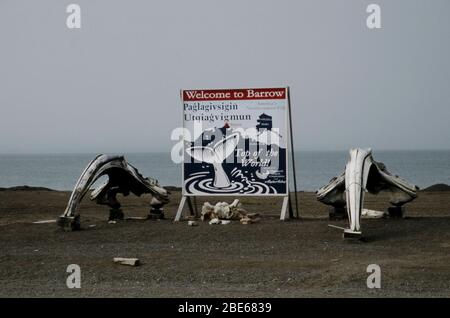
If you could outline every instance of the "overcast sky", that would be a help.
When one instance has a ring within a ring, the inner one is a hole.
[[[291,86],[295,145],[299,150],[345,150],[351,147],[364,146],[380,149],[450,149],[450,0],[352,1],[208,0],[170,1],[52,0],[0,0],[0,153],[127,152],[168,151],[174,143],[170,138],[171,129],[182,125],[179,88],[221,88]],[[369,30],[366,26],[366,6],[371,3],[380,4],[382,11],[382,30]],[[82,29],[70,31],[66,26],[66,5],[77,2],[81,7]]]

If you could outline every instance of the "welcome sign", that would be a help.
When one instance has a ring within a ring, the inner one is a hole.
[[[288,93],[287,88],[253,88],[247,89],[185,90],[181,92],[183,107],[183,124],[185,129],[184,144],[183,185],[183,195],[281,195],[286,196],[288,192],[288,173],[287,162],[288,126],[287,122],[288,110]]]

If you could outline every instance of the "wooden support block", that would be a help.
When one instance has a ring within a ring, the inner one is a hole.
[[[151,211],[148,215],[147,218],[149,220],[154,220],[165,219],[164,214],[165,213],[161,211],[160,213],[155,213]]]
[[[347,211],[345,207],[330,207],[329,210],[329,220],[341,220],[348,219],[348,216]]]
[[[388,208],[388,212],[390,217],[393,218],[403,218],[405,210],[403,206],[392,206]]]
[[[358,231],[353,231],[349,229],[345,229],[343,234],[343,238],[346,239],[361,239],[362,237],[362,232]]]
[[[109,220],[123,220],[124,218],[124,214],[122,210],[121,209],[117,209],[113,208],[111,210],[110,208]]]
[[[76,231],[81,229],[80,218],[80,217],[81,216],[77,215],[72,217],[67,217],[61,216],[58,218],[57,223],[64,231]]]

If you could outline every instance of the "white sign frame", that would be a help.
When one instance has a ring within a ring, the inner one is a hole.
[[[292,139],[291,114],[289,87],[268,88],[251,88],[229,89],[198,89],[198,91],[206,91],[215,90],[220,91],[235,90],[276,89],[284,89],[285,93],[286,109],[284,118],[285,130],[287,136],[286,145],[285,165],[286,169],[286,192],[284,193],[262,194],[242,193],[187,193],[185,190],[184,158],[182,164],[182,197],[174,221],[180,221],[185,203],[192,197],[209,197],[213,196],[222,197],[220,196],[228,197],[232,196],[237,197],[253,197],[257,196],[272,197],[282,197],[283,199],[280,216],[280,220],[284,220],[288,219],[287,209],[290,202],[289,172],[290,170],[289,159],[289,155],[292,150],[290,140]],[[180,92],[180,100],[182,105],[184,104],[183,91],[192,91],[196,89],[182,89]],[[184,109],[182,113],[183,131],[185,128]],[[183,159],[185,155],[185,147],[183,141]]]

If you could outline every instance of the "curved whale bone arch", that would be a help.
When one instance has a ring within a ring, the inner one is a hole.
[[[58,219],[58,225],[68,230],[75,230],[80,229],[80,215],[77,210],[81,201],[94,183],[102,176],[107,175],[109,179],[103,183],[96,189],[91,192],[90,199],[98,204],[110,206],[110,219],[119,219],[123,218],[123,213],[120,208],[121,206],[116,197],[119,192],[126,196],[131,192],[136,195],[140,196],[145,193],[151,194],[152,198],[150,204],[151,208],[149,217],[156,214],[163,218],[162,206],[169,202],[168,192],[160,186],[157,180],[150,178],[143,177],[136,168],[127,162],[123,156],[113,155],[107,155],[99,154],[86,167],[77,182],[64,212]]]
[[[230,181],[222,165],[223,161],[225,161],[234,151],[239,141],[239,134],[235,133],[221,140],[216,143],[212,147],[204,146],[197,146],[191,147],[186,149],[186,152],[193,158],[201,162],[205,162],[213,165],[214,169],[214,179],[213,183],[214,187],[219,188],[226,188],[230,186]]]
[[[344,237],[353,237],[360,238],[362,234],[361,229],[361,214],[363,209],[363,205],[365,192],[376,194],[383,191],[389,192],[392,206],[388,209],[391,216],[403,215],[403,205],[417,198],[417,191],[420,189],[415,185],[408,182],[396,175],[391,174],[383,163],[375,161],[373,158],[371,149],[363,149],[357,148],[350,150],[350,157],[344,172],[340,175],[331,179],[329,183],[321,188],[316,192],[317,200],[327,205],[333,206],[335,211],[341,211],[346,207],[349,223],[349,229],[344,229]]]

